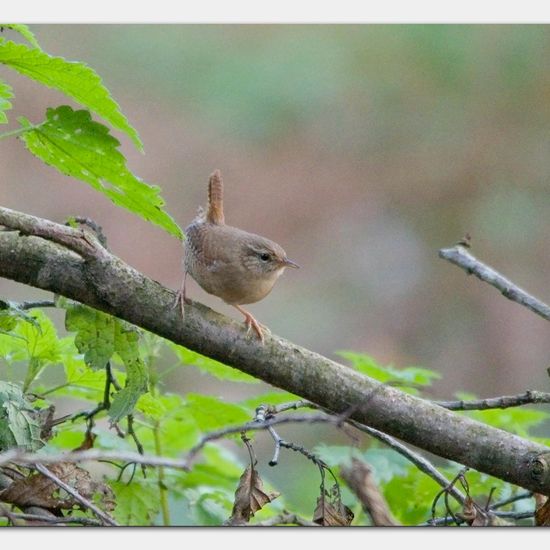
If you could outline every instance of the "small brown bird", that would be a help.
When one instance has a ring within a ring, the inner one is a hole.
[[[220,171],[216,170],[210,177],[208,189],[208,207],[206,213],[201,209],[197,216],[185,230],[186,237],[184,263],[184,275],[181,287],[178,293],[176,303],[180,303],[183,316],[186,298],[185,289],[186,275],[190,274],[193,278],[205,291],[218,297],[244,314],[248,331],[252,327],[263,343],[264,337],[262,327],[251,314],[240,306],[253,303],[262,299],[270,292],[278,278],[287,267],[299,268],[297,264],[288,259],[282,247],[276,243],[263,237],[226,225],[223,210],[223,183]]]

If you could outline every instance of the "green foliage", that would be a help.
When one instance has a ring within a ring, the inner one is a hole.
[[[0,358],[11,363],[22,362],[26,364],[27,370],[23,386],[23,391],[27,391],[31,384],[45,367],[58,361],[60,356],[60,348],[55,327],[51,321],[42,311],[37,309],[32,311],[32,319],[21,316],[26,322],[19,322],[13,325],[13,316],[10,322],[6,316],[3,323],[12,324],[12,330],[5,333],[0,333]]]
[[[13,93],[12,89],[9,85],[4,82],[0,81],[0,124],[4,124],[8,122],[8,118],[4,111],[10,110],[12,108],[12,104],[9,99],[13,98]]]
[[[160,501],[158,488],[151,483],[126,483],[115,481],[110,483],[110,487],[114,490],[116,502],[116,507],[114,511],[114,518],[122,525],[152,525],[160,510]]]
[[[42,310],[27,311],[13,303],[0,300],[0,366],[15,382],[0,381],[0,450],[18,446],[33,452],[45,445],[45,452],[74,449],[91,443],[97,449],[132,451],[142,447],[146,454],[180,458],[212,432],[250,422],[258,405],[275,405],[299,400],[298,396],[282,391],[229,399],[197,392],[174,394],[163,386],[168,369],[162,371],[162,354],[168,349],[177,356],[177,366],[194,366],[205,375],[200,382],[206,387],[210,381],[257,383],[255,378],[185,348],[141,332],[129,324],[87,307],[56,300],[57,307],[66,308],[65,326],[70,336],[60,338],[51,319]],[[42,50],[32,32],[24,25],[3,25],[23,37],[29,44],[17,44],[0,37],[0,63],[77,101],[86,110],[77,110],[65,105],[47,109],[45,120],[37,125],[20,116],[20,128],[0,136],[19,135],[30,152],[62,173],[85,182],[115,203],[181,238],[181,230],[166,213],[158,188],[147,184],[130,172],[117,140],[111,133],[112,127],[126,133],[141,150],[141,140],[95,72],[86,65],[51,56]],[[114,518],[123,525],[149,525],[164,522],[185,525],[221,525],[231,514],[236,488],[250,456],[237,434],[206,444],[195,457],[190,471],[134,467],[126,464],[102,464],[102,472],[115,497]],[[276,48],[286,62],[264,63],[274,52],[251,49],[248,69],[234,59],[228,64],[199,63],[200,71],[192,78],[184,71],[178,91],[187,86],[187,92],[197,94],[212,114],[233,101],[232,111],[243,113],[253,104],[260,117],[273,120],[273,112],[315,118],[315,113],[341,95],[345,75],[327,79],[320,67],[326,58],[319,51],[338,56],[332,40],[322,43],[313,37],[289,65],[287,53],[297,51],[292,40],[279,42]],[[397,452],[371,443],[367,450],[363,444],[329,445],[317,437],[323,429],[305,434],[315,438],[312,452],[338,475],[339,467],[356,457],[368,463],[395,516],[406,525],[416,524],[430,519],[432,504],[441,487]],[[465,28],[457,28],[449,35],[436,27],[400,31],[417,50],[425,50],[431,72],[453,89],[463,81],[441,61],[450,54],[460,60],[458,72],[466,70]],[[425,368],[383,366],[369,356],[349,351],[340,353],[358,371],[381,382],[399,386],[413,394],[430,385],[439,375]],[[462,413],[489,424],[534,439],[532,431],[548,420],[548,413],[522,408]],[[494,487],[496,499],[513,495],[517,488],[479,472],[469,471],[466,475],[471,495],[483,504]],[[366,88],[368,96],[373,102],[403,103],[385,79],[378,84],[360,81],[353,89]],[[279,465],[288,479],[294,477],[301,493],[316,492],[318,487],[305,484],[305,468],[316,469],[312,460],[296,454],[304,470],[292,470],[282,455]],[[61,402],[72,418],[55,426],[52,438],[42,434],[44,408]],[[14,90],[0,80],[0,124],[7,124]],[[278,131],[275,126],[238,115],[239,123],[254,135]],[[294,505],[282,496],[253,518],[258,521]],[[212,86],[212,82],[234,81],[237,73],[248,91],[247,101],[230,86]],[[448,479],[454,478],[462,466],[445,462],[436,465]],[[258,468],[265,467],[273,451],[255,445]],[[284,86],[274,86],[289,69],[301,77]],[[351,64],[377,58],[377,53],[357,51]],[[303,429],[284,433],[298,447]],[[519,66],[510,71],[517,86],[524,69]],[[304,79],[300,67],[315,67]],[[218,56],[217,46],[201,57]],[[354,500],[352,493],[341,484],[347,500]],[[448,52],[442,57],[434,45],[441,45]],[[106,364],[115,380],[107,381]],[[43,373],[47,367],[49,387],[45,385]],[[92,113],[102,118],[105,125],[92,119]],[[358,524],[366,521],[365,515],[356,515]],[[189,45],[203,50],[203,42]],[[441,501],[436,513],[444,514]],[[319,79],[331,86],[317,86]],[[108,415],[110,426],[101,421]]]
[[[406,391],[413,394],[418,393],[415,387],[431,386],[433,380],[441,378],[439,373],[423,368],[414,366],[398,369],[392,366],[382,366],[371,357],[365,354],[357,353],[349,351],[340,351],[339,355],[350,361],[355,369],[364,374],[381,382],[390,383],[397,386]]]
[[[37,419],[36,411],[32,407],[30,403],[26,400],[20,387],[12,383],[0,381],[0,452],[15,447],[19,447],[28,451],[34,451],[42,447],[43,443],[40,437],[41,427]]]
[[[176,355],[183,365],[193,366],[197,368],[201,371],[209,374],[220,380],[249,383],[257,383],[260,381],[247,374],[190,350],[182,346],[169,342],[169,346]]]
[[[35,36],[32,32],[27,25],[21,24],[6,24],[0,23],[0,27],[3,28],[10,29],[18,33],[24,38],[34,47],[38,49],[41,49],[37,41]]]
[[[137,401],[142,394],[147,391],[148,372],[139,352],[139,335],[137,329],[129,324],[116,318],[85,306],[79,305],[67,306],[65,325],[68,331],[76,331],[75,344],[78,350],[84,354],[84,359],[87,365],[94,369],[104,368],[115,352],[120,357],[126,369],[126,386],[116,394],[109,410],[109,415],[112,421],[116,422],[125,416],[131,413]]]
[[[241,424],[252,420],[250,413],[245,407],[230,403],[225,402],[220,398],[199,394],[189,393],[186,397],[186,403],[189,408],[189,412],[196,422],[198,427],[203,431],[209,431],[218,429],[224,427],[228,427],[235,424]]]
[[[84,110],[75,111],[70,106],[62,106],[55,109],[47,109],[46,120],[38,125],[33,125],[23,117],[19,118],[22,128],[26,129],[22,136],[28,150],[46,163],[54,167],[62,173],[88,183],[97,191],[104,194],[115,204],[123,207],[149,221],[158,225],[176,237],[181,238],[181,230],[168,214],[162,210],[164,202],[160,195],[158,187],[148,185],[129,171],[124,157],[118,150],[120,143],[110,134],[107,127],[92,120],[89,112]]]
[[[142,144],[136,130],[130,125],[117,104],[113,99],[97,73],[83,63],[70,62],[60,57],[51,56],[38,48],[16,43],[0,38],[0,62],[20,73],[48,87],[56,89],[65,94],[103,118],[114,127],[123,131],[131,138],[138,149],[142,150]]]

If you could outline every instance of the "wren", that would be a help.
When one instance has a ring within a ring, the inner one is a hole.
[[[299,268],[297,264],[287,258],[286,253],[280,245],[268,239],[225,224],[223,208],[223,183],[220,171],[216,170],[209,178],[208,191],[208,206],[206,212],[201,209],[196,217],[185,230],[186,237],[184,259],[184,275],[181,287],[177,295],[176,303],[181,305],[182,317],[184,313],[184,304],[187,299],[185,288],[187,273],[207,292],[220,298],[243,314],[248,331],[252,327],[262,342],[264,342],[264,332],[257,320],[240,306],[257,302],[265,297],[272,289],[275,283],[286,267]]]

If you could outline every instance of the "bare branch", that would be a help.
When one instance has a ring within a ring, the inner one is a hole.
[[[347,421],[356,428],[381,441],[409,460],[421,471],[430,477],[441,486],[445,488],[449,488],[449,493],[463,505],[465,501],[465,496],[455,487],[450,485],[450,481],[437,470],[426,458],[410,449],[389,435],[368,426],[363,425],[353,420]]]
[[[45,525],[52,524],[52,525],[77,524],[88,526],[102,526],[103,523],[92,518],[84,517],[74,517],[70,516],[66,517],[57,517],[55,516],[49,517],[37,514],[19,513],[10,512],[9,515],[9,519],[13,521],[13,519],[26,521],[39,522]],[[8,518],[8,515],[0,507],[0,515],[4,515]]]
[[[113,526],[118,526],[118,523],[112,518],[84,497],[73,488],[60,479],[42,464],[36,462],[35,468],[42,474],[69,494],[83,506],[90,510],[106,524]]]
[[[57,224],[0,207],[0,224],[41,237],[23,235],[15,231],[0,231],[0,276],[62,295],[118,317],[195,351],[243,371],[272,385],[286,390],[337,414],[352,410],[351,419],[438,455],[539,493],[550,494],[550,453],[546,447],[449,411],[425,400],[379,383],[346,366],[337,363],[274,335],[266,335],[264,345],[257,338],[247,337],[243,324],[232,321],[200,304],[189,302],[184,320],[174,307],[174,293],[129,266],[101,246],[93,235],[83,232],[66,234],[67,226],[59,234]]]
[[[541,301],[516,285],[491,267],[480,261],[471,254],[461,245],[439,250],[439,257],[445,259],[463,269],[469,274],[473,274],[481,280],[488,283],[498,289],[505,297],[526,307],[546,320],[550,320],[550,306]]]
[[[530,404],[545,404],[550,403],[550,393],[528,390],[525,393],[511,396],[504,396],[467,401],[460,400],[454,401],[435,401],[436,404],[449,410],[475,410],[502,409]]]

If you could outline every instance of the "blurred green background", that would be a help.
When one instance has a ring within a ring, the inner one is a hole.
[[[144,180],[162,187],[168,211],[183,228],[205,202],[207,177],[216,167],[222,170],[226,186],[226,221],[279,242],[303,269],[286,273],[269,297],[249,309],[274,332],[331,357],[336,350],[354,349],[396,366],[421,365],[444,375],[433,388],[433,397],[447,398],[460,389],[485,396],[548,388],[550,343],[548,323],[437,257],[437,249],[453,244],[469,231],[476,255],[543,300],[550,301],[550,261],[547,237],[550,233],[550,27],[535,25],[309,25],[31,25],[46,52],[87,63],[99,73],[144,141],[145,156],[135,151],[126,136],[118,134],[131,169]],[[181,244],[160,230],[115,207],[81,183],[63,177],[28,154],[14,138],[0,143],[0,204],[59,221],[73,214],[89,216],[103,226],[114,254],[174,290],[181,283]],[[34,122],[42,121],[46,107],[71,102],[3,68],[2,75],[16,90],[13,115],[22,113]],[[179,369],[169,383],[177,391],[215,391],[230,397],[236,388]],[[46,296],[42,292],[0,279],[0,296],[21,300]],[[189,295],[233,316],[234,311],[192,284]],[[242,395],[258,393],[256,386],[243,388]]]

